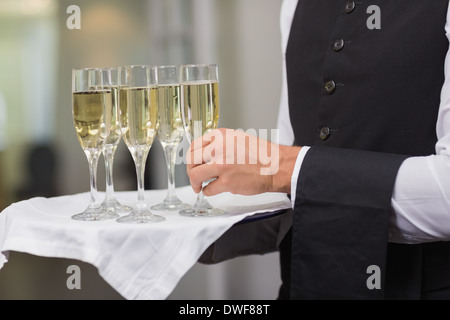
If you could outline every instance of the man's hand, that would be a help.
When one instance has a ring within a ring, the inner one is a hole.
[[[187,171],[192,187],[196,193],[201,192],[202,182],[216,178],[202,190],[205,195],[210,196],[225,192],[230,192],[235,194],[252,195],[267,192],[279,192],[290,193],[291,185],[291,177],[300,147],[290,147],[278,145],[243,132],[230,129],[218,129],[212,131],[204,136],[193,141],[188,151],[187,158]]]

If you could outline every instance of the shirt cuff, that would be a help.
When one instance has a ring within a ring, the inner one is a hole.
[[[300,172],[301,166],[305,156],[310,147],[306,146],[303,146],[300,150],[298,155],[296,161],[292,175],[291,180],[291,204],[292,208],[294,208],[295,202],[297,185],[298,179]]]

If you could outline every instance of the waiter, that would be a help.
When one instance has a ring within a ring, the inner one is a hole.
[[[214,164],[216,159],[232,151],[227,144],[201,164],[187,165],[193,189],[198,192],[203,181],[218,177],[204,189],[205,196],[226,192],[253,194],[269,191],[290,193],[294,212],[293,224],[280,249],[283,285],[280,291],[280,298],[301,299],[450,299],[450,241],[450,199],[450,62],[449,57],[450,17],[448,0],[397,0],[346,1],[342,0],[285,0],[282,6],[281,19],[283,49],[285,54],[284,83],[280,108],[279,125],[282,143],[279,147],[279,169],[269,176],[259,174],[263,164]],[[239,149],[249,150],[248,145],[239,145]]]

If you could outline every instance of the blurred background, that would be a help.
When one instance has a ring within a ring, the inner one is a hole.
[[[217,63],[219,67],[220,89],[220,127],[248,129],[275,129],[280,94],[282,57],[280,45],[279,14],[282,0],[0,0],[0,210],[17,201],[37,196],[47,197],[85,192],[89,189],[88,163],[75,135],[71,111],[71,69],[77,67],[97,67],[144,64]],[[68,260],[37,257],[13,251],[8,262],[0,272],[0,299],[96,299],[122,299],[119,295],[102,280],[95,268],[89,265]],[[169,299],[276,299],[280,283],[278,253],[254,255],[234,259],[214,265],[196,264],[180,282]],[[122,141],[117,151],[114,166],[115,191],[135,190],[137,185],[131,156]],[[148,160],[146,175],[146,188],[166,188],[167,182],[164,158],[160,144],[156,141],[153,145]],[[84,288],[75,293],[66,288],[66,268],[71,264],[78,264],[82,271]],[[81,8],[81,30],[69,29],[66,24],[71,15],[67,10],[73,3]],[[178,165],[176,171],[176,186],[188,185],[185,167]],[[98,191],[104,191],[105,184],[104,165],[101,158],[98,169]]]

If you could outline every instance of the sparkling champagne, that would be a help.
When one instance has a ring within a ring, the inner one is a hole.
[[[120,88],[117,86],[113,86],[112,89],[112,97],[111,114],[110,129],[109,134],[105,142],[106,145],[117,145],[120,141],[121,135],[121,131],[119,119],[119,94]]]
[[[183,84],[182,87],[183,103],[186,131],[189,132],[191,137],[196,138],[207,133],[212,130],[217,128],[219,116],[219,88],[217,80],[216,82],[200,82]]]
[[[136,157],[138,151],[142,151],[148,153],[155,137],[158,119],[158,104],[157,106],[158,93],[156,87],[145,87],[129,88],[120,88],[119,95],[120,101],[120,117],[121,129],[123,138],[133,157]]]
[[[184,133],[180,102],[180,85],[162,85],[158,87],[158,105],[159,119],[157,131],[158,138],[163,147],[169,146],[176,148],[181,141]]]
[[[73,118],[77,136],[80,144],[83,149],[102,148],[109,131],[110,112],[112,107],[112,94],[111,90],[99,90],[97,91],[90,91],[73,93]]]

